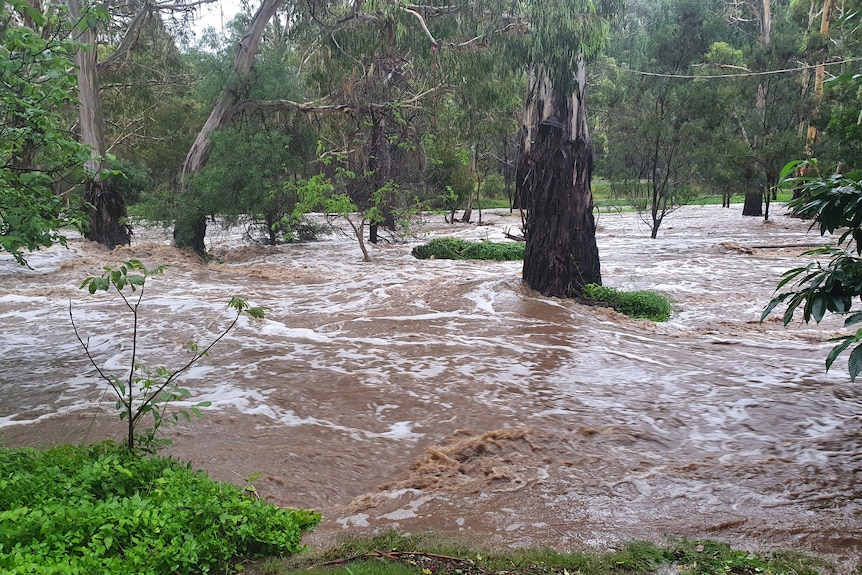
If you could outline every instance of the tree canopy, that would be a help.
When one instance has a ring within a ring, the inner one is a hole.
[[[75,76],[69,69],[69,59],[76,49],[74,43],[53,34],[61,24],[58,15],[46,16],[22,0],[11,0],[0,5],[0,78],[4,87],[0,91],[0,219],[0,247],[14,256],[19,263],[26,264],[25,252],[66,240],[61,229],[68,224],[80,228],[84,223],[76,201],[68,197],[66,188],[82,167],[88,151],[68,133],[62,110],[72,101]],[[48,34],[41,34],[35,29],[46,30]]]

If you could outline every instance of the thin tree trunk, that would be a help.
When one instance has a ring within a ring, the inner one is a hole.
[[[771,4],[770,0],[762,0],[762,11],[758,15],[760,22],[761,35],[759,39],[762,46],[768,46],[771,41]],[[763,196],[762,192],[746,192],[743,208],[743,216],[754,216],[758,217],[763,215]],[[766,107],[769,94],[767,83],[761,82],[758,87],[755,104],[757,112],[762,124],[765,124]]]
[[[822,98],[825,79],[825,62],[819,62],[816,68],[815,75],[815,84],[814,89],[815,101],[818,108]],[[819,28],[820,35],[825,37],[829,33],[830,25],[830,14],[833,4],[833,0],[824,0],[823,2],[820,29]],[[806,138],[806,145],[810,155],[811,149],[817,141],[818,133],[817,127],[809,123]],[[812,116],[817,115],[817,109],[815,109]]]
[[[591,183],[593,164],[593,146],[588,131],[585,91],[586,83],[585,61],[579,57],[577,64],[577,89],[568,97],[557,95],[551,79],[542,69],[534,69],[529,72],[522,141],[519,156],[517,181],[518,195],[527,207],[525,231],[526,243],[522,277],[529,287],[551,297],[578,297],[582,292],[585,284],[601,284],[599,255],[595,237]]]
[[[477,167],[476,164],[476,154],[477,152],[475,144],[471,149],[469,164],[469,170],[471,186],[464,212],[461,219],[462,223],[470,223],[472,218],[472,213],[474,201],[474,193],[472,183],[476,178]]]
[[[237,105],[244,100],[247,92],[248,76],[252,68],[259,44],[267,24],[284,0],[263,0],[258,10],[252,19],[247,32],[239,43],[230,81],[223,90],[220,97],[189,151],[183,165],[178,191],[183,195],[187,194],[189,181],[205,166],[211,149],[210,134],[216,130],[227,125],[233,116]],[[190,247],[200,254],[205,252],[204,240],[206,231],[206,214],[200,209],[200,213],[192,213],[177,219],[175,224],[174,241],[178,247]]]
[[[85,234],[86,238],[102,244],[111,249],[119,245],[129,245],[131,230],[125,222],[127,215],[126,207],[121,193],[111,187],[101,176],[106,148],[104,141],[104,126],[101,97],[98,85],[96,34],[94,30],[83,26],[80,0],[68,0],[69,15],[77,25],[73,32],[73,39],[83,46],[75,53],[75,59],[78,88],[80,141],[91,149],[91,156],[85,165],[88,178],[84,195],[87,205],[86,210],[91,223]]]

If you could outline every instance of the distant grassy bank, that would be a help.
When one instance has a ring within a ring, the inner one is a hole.
[[[595,207],[602,211],[620,209],[625,211],[632,210],[631,202],[626,198],[614,193],[609,182],[600,180],[592,183],[592,190]],[[510,203],[508,198],[498,194],[490,197],[480,197],[478,202],[474,203],[473,210],[504,209],[509,209]],[[686,204],[699,206],[708,205],[722,205],[721,195],[696,193]],[[789,201],[792,196],[792,191],[780,190],[775,201],[781,203]],[[738,194],[731,197],[731,204],[735,205],[744,203],[744,196]]]

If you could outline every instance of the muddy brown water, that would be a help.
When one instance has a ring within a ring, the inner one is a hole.
[[[336,236],[319,243],[270,248],[248,244],[240,230],[212,230],[209,247],[219,262],[206,264],[166,246],[166,234],[158,229],[140,229],[132,246],[110,252],[81,240],[31,256],[32,270],[20,268],[5,254],[0,259],[0,432],[8,446],[93,441],[123,435],[110,397],[82,353],[69,322],[69,306],[99,365],[120,374],[129,357],[128,318],[114,296],[86,294],[77,287],[85,276],[131,256],[172,266],[148,284],[142,310],[141,344],[147,364],[177,366],[190,339],[205,343],[230,321],[226,300],[233,294],[270,308],[264,321],[246,319],[182,380],[196,399],[214,402],[203,418],[168,430],[176,454],[222,480],[241,484],[254,473],[259,494],[275,504],[319,509],[325,518],[308,542],[318,548],[344,535],[395,528],[407,532],[433,530],[489,547],[546,546],[562,550],[610,547],[625,540],[710,537],[752,550],[791,549],[824,555],[849,572],[859,561],[862,543],[862,388],[848,380],[843,359],[824,374],[824,359],[842,325],[833,318],[812,326],[757,321],[783,270],[801,264],[799,253],[824,241],[803,222],[778,214],[770,222],[740,217],[738,208],[687,207],[670,216],[654,242],[636,214],[601,213],[598,236],[605,285],[628,289],[656,289],[674,299],[674,316],[666,325],[628,319],[609,310],[541,297],[520,284],[520,263],[419,261],[410,256],[410,247],[436,235],[495,240],[518,228],[518,219],[505,213],[484,214],[486,226],[448,225],[430,216],[416,241],[372,249],[373,263],[362,263],[356,244]]]

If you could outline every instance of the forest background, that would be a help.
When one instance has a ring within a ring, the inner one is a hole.
[[[495,1],[410,3],[402,0],[339,2],[264,0],[259,7],[245,3],[224,29],[192,34],[193,17],[208,4],[199,0],[106,2],[11,0],[1,4],[4,90],[0,244],[24,262],[24,251],[62,240],[61,228],[71,222],[108,247],[128,243],[135,217],[175,224],[175,243],[203,252],[207,221],[252,218],[265,242],[293,241],[314,235],[302,213],[323,208],[363,214],[373,243],[380,227],[394,229],[419,210],[439,209],[468,222],[476,206],[525,206],[518,193],[518,162],[528,133],[532,64],[541,59],[576,77],[581,65],[571,54],[571,45],[590,56],[586,68],[594,193],[603,200],[630,205],[643,212],[655,238],[667,213],[697,198],[716,197],[728,206],[733,196],[745,197],[744,215],[767,217],[783,165],[794,159],[816,158],[822,174],[855,170],[862,161],[862,103],[857,76],[862,2],[851,0],[667,0],[516,2]],[[562,120],[546,113],[542,127]]]

